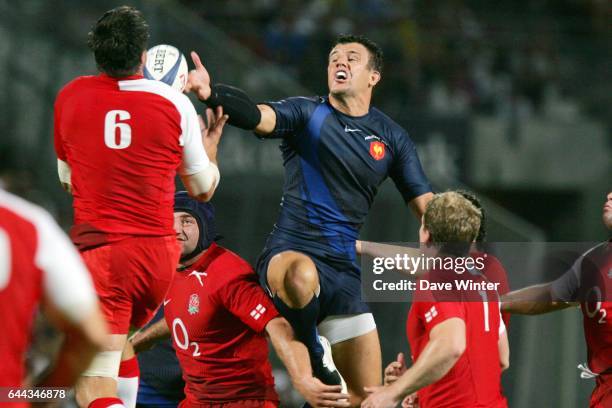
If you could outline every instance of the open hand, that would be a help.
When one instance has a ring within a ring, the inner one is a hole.
[[[211,161],[216,163],[217,149],[224,127],[228,119],[228,115],[224,115],[222,106],[218,106],[213,113],[212,108],[207,108],[205,112],[207,125],[201,116],[199,116],[200,125],[202,137],[202,142],[206,152]]]
[[[187,83],[184,90],[185,93],[194,92],[200,101],[204,101],[209,98],[211,91],[210,83],[211,81],[208,72],[202,63],[198,55],[195,51],[191,51],[191,57],[196,69],[189,71]]]

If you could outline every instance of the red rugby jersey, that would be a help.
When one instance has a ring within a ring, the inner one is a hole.
[[[41,297],[46,296],[52,304],[70,320],[78,321],[91,312],[96,302],[96,298],[90,277],[80,257],[68,239],[48,214],[41,209],[0,189],[0,302],[3,306],[0,310],[0,359],[2,365],[0,372],[0,387],[17,387],[21,385],[25,375],[24,359],[30,340],[35,311]]]
[[[279,401],[274,388],[274,381],[268,357],[268,346],[264,331],[266,324],[278,314],[270,298],[258,284],[254,272],[248,263],[232,252],[213,243],[201,259],[184,271],[178,271],[164,301],[166,321],[172,333],[173,342],[183,373],[185,383],[186,404],[216,403],[240,400],[262,400]]]
[[[470,255],[473,258],[484,256],[484,264],[485,266],[482,272],[487,279],[489,281],[493,283],[499,283],[497,291],[500,296],[504,295],[510,291],[510,288],[506,271],[504,267],[501,263],[498,258],[491,254],[487,254],[480,252],[476,252]],[[507,312],[501,312],[502,318],[507,329],[508,330],[511,313]]]
[[[431,330],[438,324],[455,317],[464,320],[466,327],[466,350],[447,374],[436,382],[418,391],[419,406],[423,408],[433,407],[438,408],[467,408],[477,407],[498,408],[507,407],[506,399],[501,393],[501,373],[498,343],[500,336],[505,330],[500,314],[498,295],[494,292],[484,292],[491,302],[466,301],[441,302],[431,301],[422,301],[414,302],[410,310],[407,321],[407,332],[413,361],[416,361],[428,342]],[[425,294],[424,299],[432,296]]]
[[[581,263],[583,282],[591,282],[582,289],[585,291],[581,305],[583,316],[583,324],[587,346],[588,362],[589,368],[594,372],[612,374],[612,242],[606,241],[592,250]]]
[[[567,301],[580,301],[583,318],[583,324],[588,356],[588,365],[591,371],[599,374],[605,372],[612,373],[612,241],[608,240],[601,243],[580,256],[575,262],[570,270],[552,284],[553,299]]]
[[[103,74],[96,76],[78,77],[59,91],[55,104],[54,138],[57,157],[70,165],[75,217],[72,238],[79,247],[86,248],[118,240],[128,235],[147,235],[152,236],[173,235],[173,196],[175,189],[174,179],[177,169],[182,162],[181,174],[190,175],[202,171],[210,164],[202,145],[199,123],[195,109],[187,97],[163,83],[135,76],[118,79]]]

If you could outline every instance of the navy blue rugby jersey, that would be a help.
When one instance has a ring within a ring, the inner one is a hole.
[[[405,130],[378,109],[371,107],[366,115],[358,117],[348,116],[333,108],[326,97],[294,97],[268,104],[276,113],[276,128],[268,137],[284,139],[280,146],[284,162],[285,176],[284,189],[279,218],[268,241],[267,246],[294,244],[296,249],[313,248],[323,255],[335,258],[355,260],[355,240],[372,204],[379,186],[387,177],[391,177],[406,202],[431,190],[419,160],[415,146]]]

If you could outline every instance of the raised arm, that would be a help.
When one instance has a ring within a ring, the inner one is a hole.
[[[405,131],[402,131],[396,135],[394,147],[395,153],[392,165],[389,172],[389,176],[393,181],[397,188],[419,222],[422,216],[425,212],[426,206],[433,197],[432,188],[426,176],[421,164],[415,145]]]
[[[183,172],[180,178],[191,196],[201,201],[209,201],[212,197],[220,181],[220,173],[217,166],[218,161],[217,157],[218,145],[228,118],[224,113],[222,107],[217,107],[213,113],[213,109],[206,109],[205,114],[208,120],[204,121],[202,117],[198,115],[198,125],[201,136],[201,143],[204,148],[206,156],[209,161],[208,166],[201,170],[193,172],[186,171],[186,166],[183,167]],[[198,166],[202,155],[201,150],[197,141],[192,141],[191,146],[185,146],[185,156],[183,160],[184,163],[196,163],[195,166]]]
[[[298,391],[308,402],[312,407],[350,407],[348,400],[349,396],[341,393],[341,386],[332,386],[324,384],[312,376],[312,369],[308,352],[304,344],[296,339],[293,331],[287,320],[282,317],[276,317],[268,322],[265,329],[276,352],[286,368],[294,386]]]
[[[258,104],[257,107],[259,110],[261,115],[261,119],[255,130],[256,133],[261,136],[265,136],[271,134],[275,130],[276,124],[276,114],[274,110],[268,105],[262,104]]]
[[[205,103],[212,108],[222,107],[224,111],[229,117],[229,124],[247,130],[254,130],[258,135],[263,136],[269,135],[274,131],[276,124],[276,115],[274,110],[267,105],[263,104],[257,105],[251,99],[243,90],[235,87],[223,84],[216,84],[211,86],[210,76],[197,53],[193,52],[191,54],[195,69],[190,72],[185,92],[194,92],[200,101]]]

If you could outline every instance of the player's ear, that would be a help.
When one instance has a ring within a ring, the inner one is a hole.
[[[376,70],[372,70],[370,76],[369,86],[373,87],[380,81],[381,77],[381,76],[380,72]]]
[[[146,65],[147,56],[147,52],[148,51],[144,50],[141,55],[141,63],[143,67]]]
[[[432,239],[431,238],[431,234],[429,230],[425,227],[423,223],[422,223],[419,230],[419,241],[422,243],[430,243]]]

